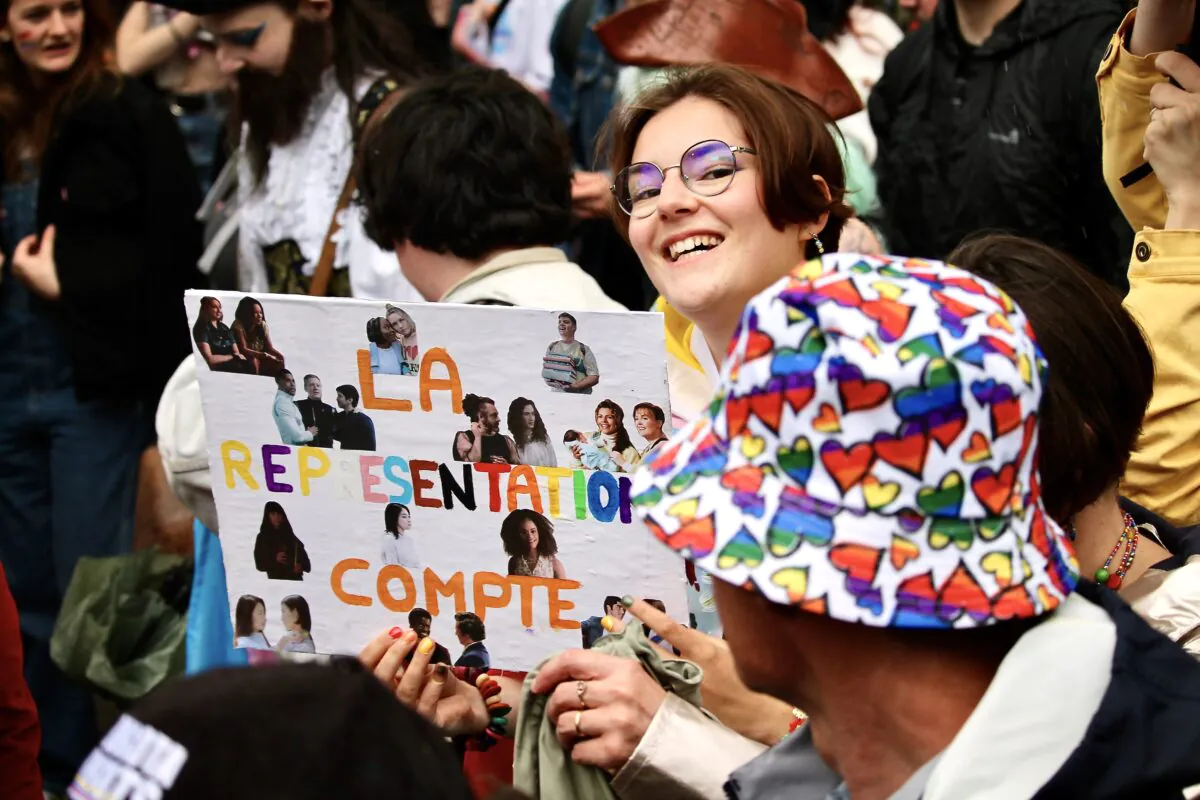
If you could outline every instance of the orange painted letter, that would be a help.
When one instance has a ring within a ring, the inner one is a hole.
[[[370,368],[370,350],[357,350],[359,384],[361,388],[362,407],[368,409],[408,412],[412,410],[412,404],[410,400],[381,397],[376,397],[373,375]],[[461,413],[461,402],[454,413]]]
[[[474,613],[478,615],[481,620],[486,620],[487,608],[505,608],[511,600],[511,587],[508,581],[501,575],[490,572],[481,572],[474,575],[473,586]],[[489,586],[494,586],[501,590],[500,595],[488,595],[484,589]]]
[[[394,565],[388,565],[381,568],[377,577],[377,593],[382,604],[391,611],[405,613],[411,610],[416,605],[416,591],[414,582],[410,573],[405,568]],[[391,581],[396,579],[400,580],[404,589],[404,598],[399,600],[391,593],[389,585]]]
[[[457,365],[444,348],[434,347],[427,351],[421,361],[419,379],[420,407],[425,412],[432,411],[431,391],[449,391],[451,395],[451,409],[454,414],[462,414],[462,388]],[[446,368],[447,378],[433,378],[431,374],[434,363],[440,363]],[[366,352],[368,357],[368,373],[369,371],[369,351],[360,351],[360,354]],[[361,354],[360,356],[360,381],[361,379]]]
[[[369,569],[370,565],[366,560],[350,558],[342,560],[335,565],[331,573],[330,581],[332,590],[336,597],[347,605],[367,607],[373,605],[370,597],[348,593],[343,589],[342,580],[346,572],[352,570],[364,570]]]

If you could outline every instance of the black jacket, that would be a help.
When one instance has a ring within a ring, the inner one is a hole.
[[[318,428],[318,433],[312,440],[311,446],[332,448],[335,420],[337,413],[336,409],[322,401],[306,398],[295,402],[295,406],[300,410],[304,426]]]
[[[1101,608],[1115,621],[1118,633],[1108,689],[1082,741],[1054,777],[1035,796],[1041,800],[1064,798],[1135,798],[1153,800],[1182,797],[1182,789],[1200,784],[1200,664],[1173,642],[1152,629],[1116,593],[1087,581],[1081,581],[1075,591]],[[1046,666],[1070,670],[1070,663]]]
[[[191,347],[182,298],[185,289],[201,285],[196,265],[201,251],[201,226],[194,217],[202,198],[182,135],[164,102],[141,82],[113,77],[83,100],[63,112],[43,157],[38,203],[38,229],[54,224],[58,230],[55,257],[62,294],[58,307],[59,321],[69,330],[70,355],[79,399],[110,398],[156,403],[167,380]]]
[[[868,107],[879,145],[876,169],[890,251],[916,257],[943,258],[966,236],[979,230],[1000,230],[1031,237],[1071,254],[1094,273],[1123,288],[1132,235],[1103,182],[1098,95],[1094,77],[1106,47],[1124,14],[1122,0],[1026,0],[999,24],[982,46],[970,47],[959,35],[953,2],[940,3],[933,21],[909,36],[888,56],[882,78],[870,96]]]

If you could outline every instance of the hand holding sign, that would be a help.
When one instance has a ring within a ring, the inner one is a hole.
[[[1157,84],[1151,90],[1152,111],[1145,135],[1145,157],[1154,169],[1167,195],[1169,208],[1166,229],[1188,229],[1200,227],[1200,67],[1188,57],[1176,52],[1167,52],[1157,56],[1156,65],[1161,72],[1174,80],[1178,87],[1166,82]]]
[[[658,609],[641,600],[626,597],[621,600],[630,613],[679,651],[679,656],[700,666],[704,674],[701,691],[705,708],[728,727],[744,736],[769,746],[774,745],[788,732],[793,716],[791,706],[770,696],[751,691],[739,677],[730,651],[726,642],[680,624]]]

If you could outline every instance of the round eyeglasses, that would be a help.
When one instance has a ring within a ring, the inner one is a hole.
[[[683,182],[688,189],[698,195],[709,197],[723,193],[731,184],[735,174],[739,169],[735,153],[757,154],[755,150],[749,147],[733,146],[719,140],[706,140],[691,146],[683,153],[679,164],[663,169],[651,162],[635,162],[621,170],[610,188],[622,210],[634,218],[644,218],[654,214],[667,171],[678,168]]]

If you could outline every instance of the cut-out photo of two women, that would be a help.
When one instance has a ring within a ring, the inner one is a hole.
[[[201,297],[198,318],[192,330],[194,340],[203,360],[212,371],[276,377],[285,366],[285,356],[274,346],[261,302],[252,297],[246,296],[240,300],[234,313],[234,322],[231,328],[224,323],[224,311],[221,301],[214,297]]]
[[[563,444],[571,454],[570,466],[591,470],[631,473],[669,439],[664,429],[666,417],[663,408],[651,403],[640,403],[634,406],[633,426],[644,443],[640,449],[633,443],[625,423],[625,413],[620,405],[607,398],[597,405],[594,418],[595,430],[568,429],[563,435]]]
[[[273,646],[266,635],[267,611],[265,600],[254,595],[242,595],[235,606],[235,647],[259,650],[273,650],[277,652],[316,653],[316,646],[311,634],[312,618],[308,602],[301,595],[291,595],[283,598],[280,605],[280,620],[286,632]]]
[[[535,402],[520,396],[509,404],[505,421],[510,436],[501,432],[501,415],[495,399],[468,393],[463,400],[463,410],[470,423],[468,429],[456,433],[453,445],[453,457],[456,461],[518,464],[558,467],[554,444]],[[639,403],[634,408],[634,427],[643,444],[641,448],[634,444],[626,427],[624,409],[614,401],[606,398],[596,406],[593,429],[567,429],[561,440],[570,457],[569,467],[627,473],[634,471],[655,450],[667,441],[666,416],[663,408],[651,403]]]
[[[418,375],[420,354],[416,324],[410,314],[398,307],[389,304],[385,308],[385,316],[370,318],[366,324],[366,333],[369,345],[370,366],[372,374]]]

